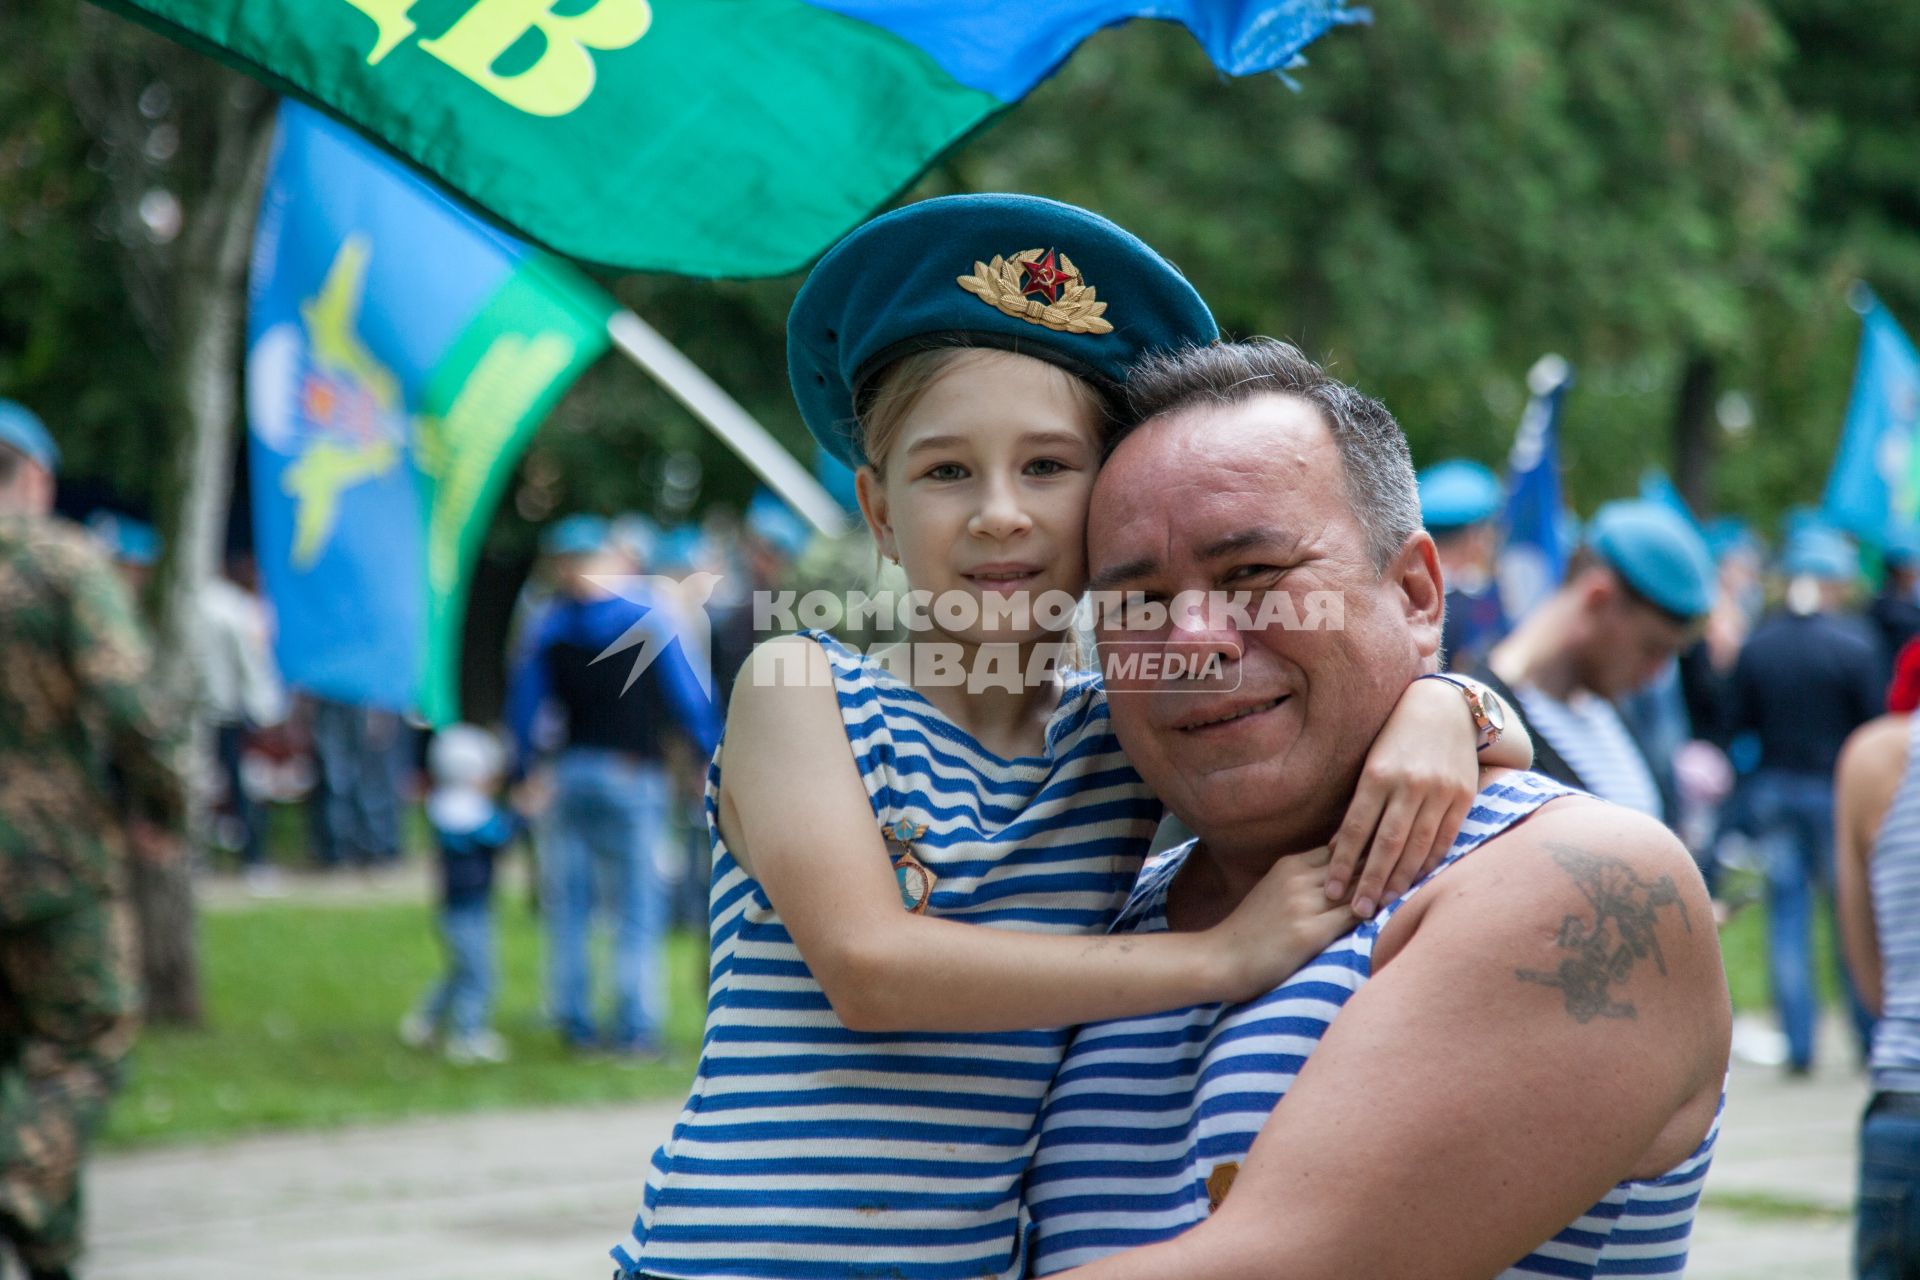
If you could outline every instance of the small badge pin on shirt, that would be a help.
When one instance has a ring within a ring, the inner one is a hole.
[[[926,824],[915,824],[904,817],[883,828],[903,906],[911,914],[925,914],[938,877],[914,856],[912,842],[923,837],[928,829]]]
[[[1210,1212],[1217,1211],[1227,1196],[1239,1171],[1238,1162],[1226,1161],[1214,1167],[1206,1182]]]

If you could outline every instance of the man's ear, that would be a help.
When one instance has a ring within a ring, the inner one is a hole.
[[[1596,617],[1621,602],[1621,584],[1610,569],[1593,565],[1586,570],[1578,581],[1578,598],[1584,613],[1590,617]]]
[[[869,464],[860,466],[855,473],[857,503],[882,556],[897,562],[898,554],[888,516],[888,505],[883,481],[876,469]]]
[[[1416,645],[1423,658],[1436,653],[1440,647],[1445,603],[1444,581],[1435,544],[1430,534],[1421,528],[1407,539],[1388,568],[1387,575],[1399,590],[1406,618],[1412,629]]]

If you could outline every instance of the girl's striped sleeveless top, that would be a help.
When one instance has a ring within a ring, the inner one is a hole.
[[[1920,714],[1913,715],[1906,770],[1877,836],[1868,869],[1871,897],[1883,961],[1883,1013],[1874,1030],[1869,1064],[1875,1091],[1920,1092]]]
[[[712,959],[706,1032],[692,1093],[667,1143],[656,1152],[632,1236],[612,1252],[626,1273],[665,1277],[884,1277],[909,1280],[1019,1276],[1019,1185],[1033,1148],[1036,1114],[1066,1046],[1068,1029],[1007,1033],[864,1034],[843,1028],[758,883],[730,855],[717,831],[716,810],[722,755],[716,755],[707,787],[708,828],[715,859],[710,905]],[[903,908],[1001,929],[1081,934],[1107,930],[1136,878],[1160,809],[1126,761],[1110,729],[1104,692],[1092,672],[1072,675],[1047,729],[1045,755],[1008,761],[992,756],[891,673],[822,633],[807,632],[829,655],[845,730],[901,884]],[[940,1002],[940,974],[921,974],[929,1007]]]
[[[1373,944],[1394,912],[1425,884],[1424,879],[1264,998],[1237,1006],[1214,1005],[1085,1026],[1077,1033],[1042,1113],[1040,1141],[1024,1192],[1030,1221],[1027,1245],[1034,1275],[1052,1274],[1128,1248],[1170,1239],[1207,1218],[1210,1180],[1221,1165],[1243,1161],[1263,1125],[1344,1003],[1369,977]],[[1694,1212],[1720,1125],[1719,1117],[1691,1158],[1659,1180],[1621,1183],[1586,1214],[1503,1273],[1500,1280],[1528,1277],[1677,1276],[1683,1271]],[[1434,876],[1554,798],[1576,793],[1538,774],[1509,774],[1483,789],[1451,851]],[[1167,889],[1192,847],[1190,843],[1156,857],[1147,867],[1115,930],[1141,932],[1165,930]]]

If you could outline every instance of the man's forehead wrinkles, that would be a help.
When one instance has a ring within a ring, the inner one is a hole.
[[[1198,547],[1197,555],[1202,560],[1213,560],[1251,549],[1286,549],[1297,545],[1303,540],[1297,533],[1282,526],[1271,524],[1260,524],[1237,529],[1206,541]]]

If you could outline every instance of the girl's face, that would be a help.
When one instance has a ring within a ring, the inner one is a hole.
[[[1088,502],[1099,460],[1100,412],[1070,375],[1039,359],[981,348],[966,352],[937,376],[907,413],[879,470],[864,466],[857,475],[860,503],[882,552],[900,562],[912,588],[933,593],[935,626],[962,641],[1033,642],[1054,633],[1038,624],[1044,592],[1077,597],[1086,584],[1085,535]],[[945,592],[974,597],[971,610],[964,606],[943,616],[938,605]],[[979,617],[977,625],[950,625],[942,620],[965,616]]]

